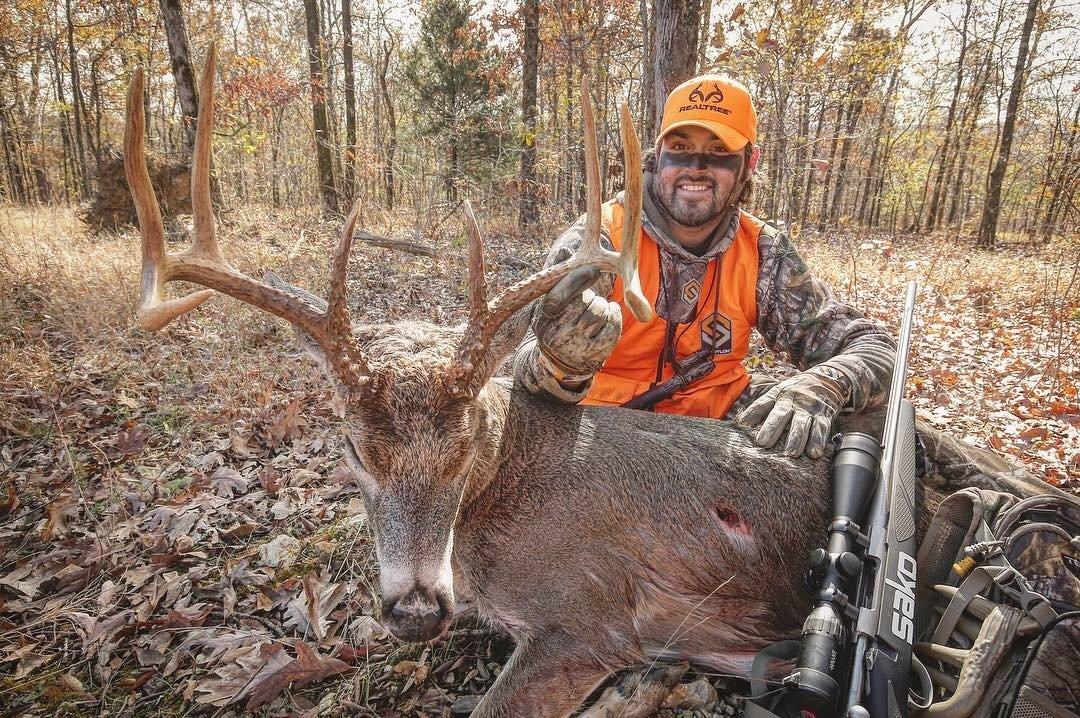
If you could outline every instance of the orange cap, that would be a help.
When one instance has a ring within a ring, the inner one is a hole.
[[[756,111],[748,90],[740,83],[724,75],[707,74],[693,78],[676,87],[667,97],[658,138],[676,128],[691,125],[707,129],[722,139],[729,150],[742,149],[748,142],[752,144],[756,141]]]

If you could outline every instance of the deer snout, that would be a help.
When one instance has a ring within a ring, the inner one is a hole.
[[[395,637],[408,642],[420,642],[432,640],[441,636],[448,626],[452,613],[449,606],[449,601],[436,593],[430,592],[417,587],[399,599],[393,600],[384,599],[382,614],[382,621],[385,626]]]

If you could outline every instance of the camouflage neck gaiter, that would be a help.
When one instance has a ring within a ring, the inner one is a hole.
[[[705,289],[703,283],[708,264],[727,250],[731,245],[739,225],[739,212],[736,206],[729,210],[730,219],[719,224],[713,235],[706,244],[707,248],[701,256],[691,254],[672,238],[668,213],[655,198],[652,191],[653,177],[652,172],[644,172],[644,182],[646,190],[643,194],[643,227],[657,243],[661,250],[659,254],[661,271],[660,286],[656,308],[658,315],[669,323],[683,324],[692,321],[700,296]]]

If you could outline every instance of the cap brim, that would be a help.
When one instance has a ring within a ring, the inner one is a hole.
[[[731,127],[720,123],[703,120],[692,119],[675,122],[666,128],[660,138],[680,127],[691,126],[700,127],[709,131],[721,139],[729,150],[739,150],[746,146],[750,141],[747,137]]]

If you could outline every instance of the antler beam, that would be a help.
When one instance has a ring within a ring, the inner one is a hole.
[[[125,170],[137,211],[142,239],[142,289],[137,323],[146,330],[157,331],[182,314],[188,313],[219,291],[286,320],[312,337],[322,348],[333,372],[352,393],[364,391],[371,375],[370,367],[352,333],[347,303],[345,274],[360,205],[356,203],[347,219],[333,261],[327,307],[324,311],[304,298],[253,279],[227,264],[217,243],[209,176],[213,125],[216,48],[211,43],[200,83],[199,112],[192,168],[193,244],[185,253],[169,254],[165,250],[163,222],[145,162],[145,123],[143,111],[144,70],[135,68],[128,92],[124,144]],[[172,281],[188,281],[207,288],[177,299],[164,300],[164,285]]]
[[[492,301],[488,302],[481,234],[470,204],[465,202],[464,215],[469,241],[469,273],[470,319],[451,370],[451,383],[459,395],[475,395],[487,377],[479,375],[478,370],[499,327],[520,309],[547,292],[575,268],[593,266],[616,274],[622,279],[624,296],[631,311],[639,321],[650,321],[653,315],[651,305],[642,293],[637,264],[641,225],[642,190],[641,153],[639,140],[628,107],[624,104],[621,109],[621,124],[626,182],[623,198],[625,218],[621,253],[608,250],[601,245],[602,202],[596,128],[587,76],[582,84],[582,100],[586,170],[586,231],[583,240],[573,255],[563,262],[545,268],[508,288]]]

